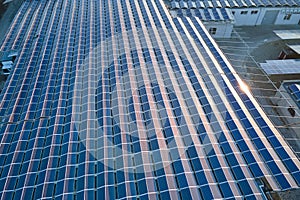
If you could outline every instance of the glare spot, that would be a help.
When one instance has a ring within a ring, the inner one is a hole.
[[[248,85],[246,84],[242,81],[240,81],[239,84],[242,91],[247,94],[250,92]]]

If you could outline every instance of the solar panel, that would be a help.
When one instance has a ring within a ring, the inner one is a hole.
[[[0,196],[4,199],[74,198],[101,199],[122,199],[135,196],[141,199],[170,199],[174,197],[185,199],[253,198],[263,198],[264,194],[255,180],[265,176],[274,191],[299,187],[299,163],[250,94],[241,90],[239,77],[218,48],[197,16],[207,20],[229,18],[226,9],[189,9],[200,2],[179,2],[185,9],[176,11],[178,17],[172,18],[162,1],[130,1],[126,0],[116,1],[60,0],[54,1],[42,0],[29,2],[25,1],[22,10],[25,16],[15,18],[13,28],[18,34],[10,34],[12,38],[4,41],[2,48],[20,47],[20,55],[1,95],[0,114],[0,146]],[[215,1],[205,1],[208,6],[217,5]]]
[[[293,95],[296,101],[300,103],[300,84],[292,84],[288,86],[290,90],[292,95]]]

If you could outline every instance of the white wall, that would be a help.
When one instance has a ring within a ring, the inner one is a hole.
[[[216,28],[216,34],[212,35],[212,37],[217,38],[230,38],[233,29],[233,25],[232,23],[220,22],[203,22],[203,23],[208,31],[211,28]]]
[[[279,11],[276,19],[274,23],[274,24],[278,25],[291,24],[298,24],[300,19],[300,13],[292,14],[290,19],[288,20],[284,20],[284,16],[286,15],[284,11],[287,9],[291,9],[290,7],[276,8],[272,8],[262,7],[260,8],[237,8],[231,9],[231,10],[236,13],[234,15],[236,23],[234,24],[237,26],[241,26],[246,25],[248,26],[261,25],[262,22],[267,11]],[[259,12],[256,14],[251,14],[251,12],[256,10]],[[248,11],[248,13],[246,14],[241,14],[242,11]],[[300,10],[300,8],[297,9]]]
[[[288,20],[284,20],[284,18],[286,14],[283,12],[279,12],[279,13],[275,22],[275,24],[279,24],[277,25],[284,24],[298,24],[300,19],[300,13],[298,14],[292,14],[290,19]]]
[[[240,26],[245,25],[252,26],[257,25],[257,22],[262,12],[261,8],[235,8],[237,9],[232,9],[230,10],[234,12],[235,24],[236,26]],[[247,14],[241,14],[242,11],[248,11]],[[257,11],[259,12],[255,14],[251,14],[252,11]]]

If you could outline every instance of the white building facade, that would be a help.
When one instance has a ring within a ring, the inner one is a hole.
[[[233,8],[229,10],[231,10],[233,15],[234,15],[235,23],[236,26],[242,26],[247,25],[245,26],[264,25],[286,25],[299,24],[300,22],[300,8],[280,7],[258,7],[254,8],[252,7],[246,8],[248,7],[244,8]]]

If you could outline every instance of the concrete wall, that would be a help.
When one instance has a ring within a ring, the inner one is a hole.
[[[294,8],[286,7],[278,8],[280,7],[274,8],[263,7],[259,8],[237,8],[231,9],[233,13],[234,11],[235,22],[236,20],[235,26],[240,26],[247,25],[245,26],[261,25],[264,20],[266,16],[265,14],[269,11],[278,11],[278,13],[276,19],[275,19],[273,24],[280,25],[285,25],[283,24],[289,25],[294,24],[298,24],[300,19],[300,8]],[[284,18],[287,13],[291,13],[291,18],[288,20],[284,20]],[[246,14],[242,14],[243,10],[244,11],[248,12]],[[255,14],[254,11],[258,11]]]
[[[211,37],[218,38],[230,38],[233,28],[233,24],[229,22],[203,22],[207,30],[209,30],[211,28],[216,28],[216,33]]]

